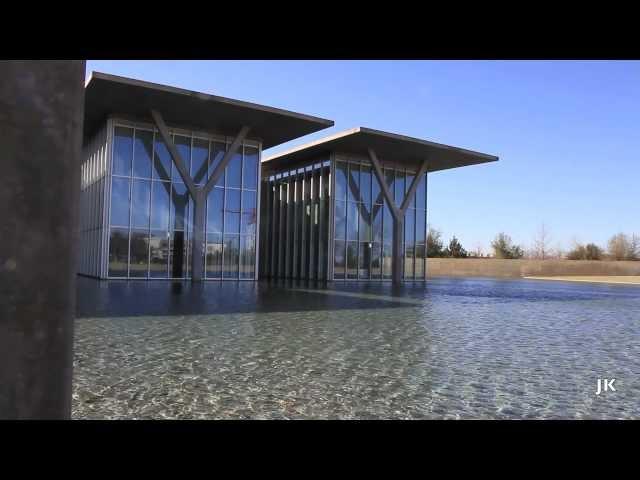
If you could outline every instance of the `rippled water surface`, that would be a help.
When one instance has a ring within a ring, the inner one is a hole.
[[[278,419],[332,418],[347,419],[387,419],[640,418],[640,287],[521,280],[437,279],[395,290],[389,285],[314,287],[307,286],[209,282],[195,288],[186,283],[120,281],[102,282],[79,278],[78,319],[76,323],[73,418]],[[595,396],[597,378],[615,378],[615,391]]]

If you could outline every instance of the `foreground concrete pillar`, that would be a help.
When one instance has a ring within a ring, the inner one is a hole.
[[[70,418],[73,350],[73,321],[75,310],[75,273],[78,237],[78,200],[79,196],[85,66],[85,61],[0,61],[0,163],[2,184],[0,193],[0,419],[61,419]]]

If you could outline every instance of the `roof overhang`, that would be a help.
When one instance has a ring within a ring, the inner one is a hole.
[[[251,129],[248,137],[262,141],[263,150],[320,130],[333,126],[334,121],[271,107],[139,80],[97,72],[93,72],[86,83],[85,95],[84,138],[86,142],[98,130],[109,115],[118,115],[135,120],[152,122],[151,109],[159,111],[169,126],[195,129],[234,137],[243,125],[248,125]]]
[[[404,165],[417,170],[424,160],[428,159],[428,172],[496,161],[498,157],[461,148],[441,144],[429,141],[367,128],[357,127],[294,148],[262,159],[262,165],[272,171],[277,171],[291,167],[319,155],[331,152],[339,152],[361,156],[368,156],[368,148],[373,149],[380,161],[386,164]]]

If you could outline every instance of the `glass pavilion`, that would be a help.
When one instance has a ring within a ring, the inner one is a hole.
[[[427,196],[427,176],[429,172],[499,160],[493,156],[413,138],[360,127],[330,136],[264,159],[262,163],[260,250],[260,275],[265,278],[339,281],[426,280]]]
[[[258,224],[260,177],[259,165],[262,150],[333,125],[332,121],[231,99],[94,72],[87,83],[85,93],[84,149],[81,176],[81,196],[79,273],[100,278],[257,280]]]

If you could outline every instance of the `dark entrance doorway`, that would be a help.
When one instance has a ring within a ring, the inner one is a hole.
[[[184,251],[184,231],[175,231],[173,236],[172,263],[172,278],[183,278]]]

